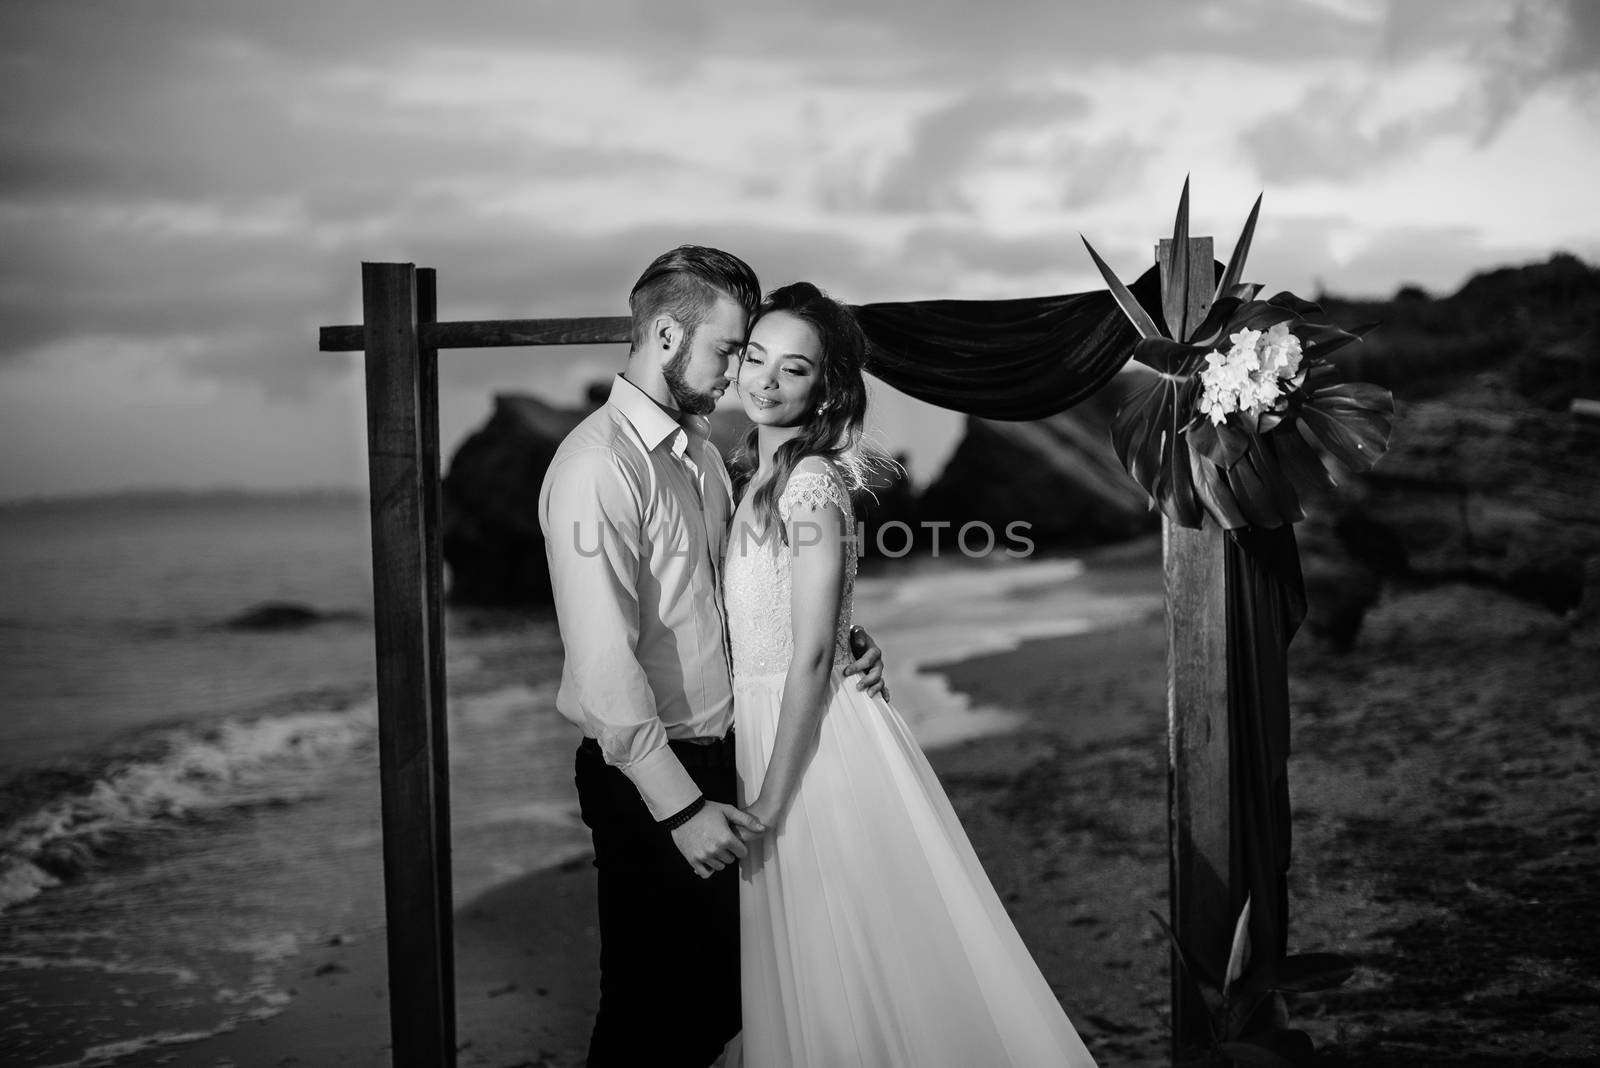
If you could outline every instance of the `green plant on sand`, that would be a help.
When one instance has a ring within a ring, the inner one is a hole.
[[[1294,1068],[1310,1063],[1316,1051],[1308,1034],[1289,1026],[1283,994],[1329,989],[1342,985],[1354,972],[1354,961],[1334,953],[1305,953],[1260,962],[1249,970],[1251,951],[1249,932],[1250,901],[1247,897],[1235,926],[1228,960],[1220,977],[1184,945],[1166,921],[1151,911],[1173,945],[1182,981],[1191,999],[1206,1006],[1208,1046],[1199,1057],[1179,1062],[1185,1068],[1238,1064],[1268,1068]]]

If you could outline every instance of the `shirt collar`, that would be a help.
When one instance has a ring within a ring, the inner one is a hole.
[[[704,417],[678,412],[676,416],[619,373],[614,379],[608,400],[636,430],[647,449],[653,450],[670,438],[674,438],[673,453],[681,455],[687,445],[687,436],[707,437],[710,423]]]

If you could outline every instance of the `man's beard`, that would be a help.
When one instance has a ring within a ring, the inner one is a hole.
[[[678,351],[662,368],[662,373],[674,402],[681,411],[695,415],[709,415],[715,408],[718,399],[713,392],[695,392],[687,383],[684,372],[690,357],[689,347],[693,333],[685,338]]]

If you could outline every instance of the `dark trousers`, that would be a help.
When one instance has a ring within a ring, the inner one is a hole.
[[[737,865],[728,866],[708,879],[697,878],[665,830],[654,821],[636,788],[622,772],[606,764],[597,743],[587,738],[576,751],[575,776],[583,819],[592,831],[598,880],[601,992],[588,1058],[589,1068],[656,1066],[663,1068],[707,1068],[741,1026]],[[669,743],[708,800],[736,804],[736,775],[732,734],[712,744]]]

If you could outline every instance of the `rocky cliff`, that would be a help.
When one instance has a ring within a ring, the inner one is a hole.
[[[1317,505],[1299,531],[1311,600],[1311,628],[1341,645],[1353,640],[1365,605],[1377,600],[1382,583],[1408,585],[1459,581],[1492,586],[1560,613],[1595,603],[1600,591],[1592,588],[1600,556],[1600,422],[1584,415],[1582,399],[1600,396],[1600,271],[1566,255],[1544,263],[1478,274],[1456,294],[1438,300],[1411,288],[1387,303],[1323,300],[1339,322],[1381,321],[1379,331],[1336,357],[1348,377],[1384,384],[1396,394],[1397,411],[1389,453],[1369,474],[1346,478],[1335,496]]]
[[[1091,400],[1052,418],[1030,422],[1005,422],[968,417],[965,436],[943,471],[918,502],[923,521],[948,521],[956,532],[966,523],[984,523],[1000,537],[1011,523],[1028,523],[1028,538],[1041,546],[1078,546],[1116,541],[1159,529],[1159,516],[1150,509],[1145,495],[1124,470],[1110,447],[1110,426],[1117,409],[1135,382],[1131,376],[1115,380]]]

